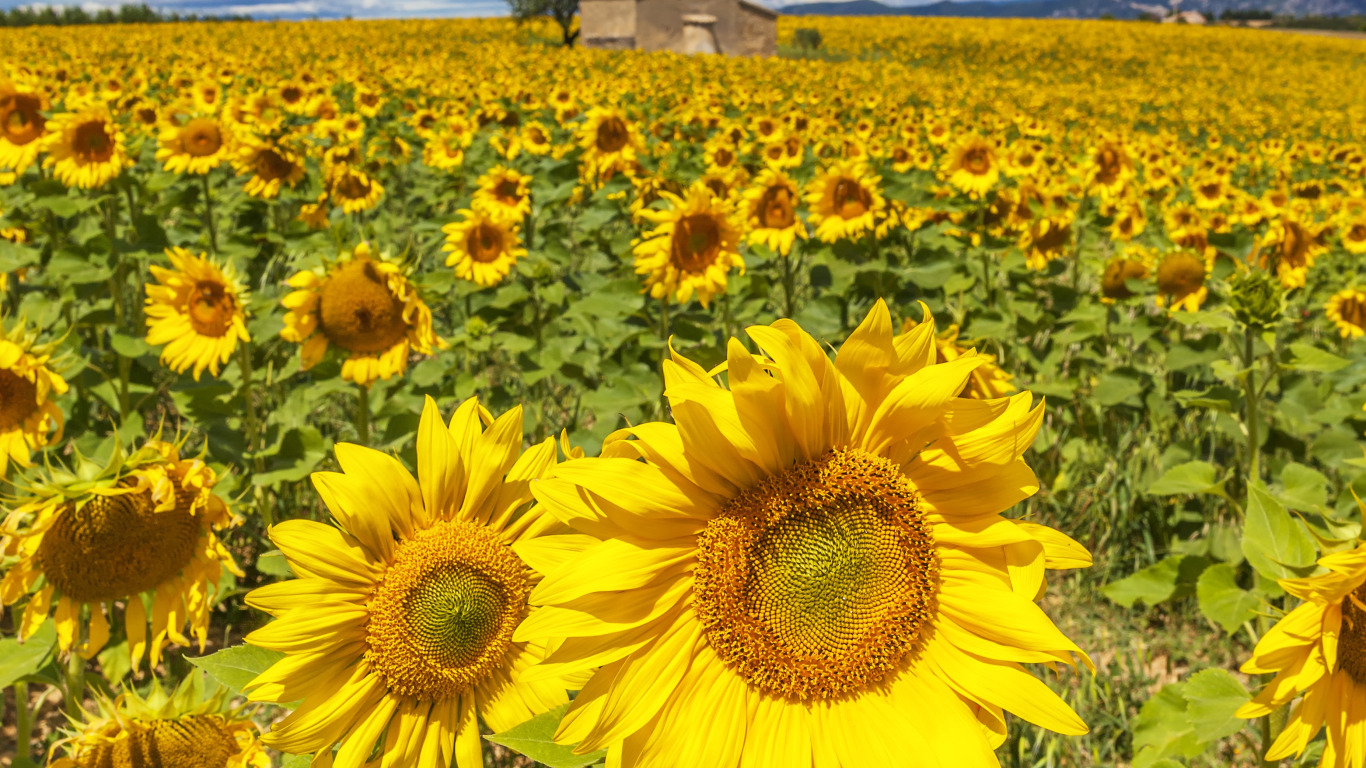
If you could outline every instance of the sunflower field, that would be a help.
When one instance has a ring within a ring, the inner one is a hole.
[[[0,766],[72,768],[487,767],[956,768],[1303,766],[1366,768],[1366,88],[1366,41],[1238,29],[1104,22],[811,17],[779,20],[780,56],[764,59],[561,48],[552,27],[498,20],[266,23],[0,29]],[[818,29],[824,48],[791,46],[799,26]]]

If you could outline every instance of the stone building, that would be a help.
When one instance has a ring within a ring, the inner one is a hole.
[[[580,0],[580,42],[587,47],[615,49],[670,50],[682,53],[718,53],[734,55],[775,55],[777,12],[749,0]]]

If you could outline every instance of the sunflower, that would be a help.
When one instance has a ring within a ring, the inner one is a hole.
[[[550,129],[540,122],[530,121],[522,125],[519,138],[521,148],[528,153],[536,155],[545,155],[550,154],[553,148]]]
[[[461,134],[443,130],[428,138],[423,150],[423,163],[429,167],[439,170],[450,170],[462,166],[464,161],[464,152],[468,142]]]
[[[373,209],[377,207],[384,193],[384,188],[378,181],[360,169],[347,164],[341,164],[332,167],[327,174],[327,194],[334,204],[340,205],[344,213],[350,214]]]
[[[1267,763],[1278,763],[1284,758],[1303,754],[1309,742],[1327,725],[1327,737],[1318,765],[1322,768],[1360,768],[1366,764],[1366,720],[1356,715],[1366,701],[1366,544],[1359,544],[1355,549],[1328,555],[1317,561],[1328,572],[1312,577],[1279,580],[1280,587],[1303,602],[1263,635],[1242,670],[1246,674],[1275,674],[1274,679],[1235,714],[1246,720],[1266,716],[1301,696],[1281,733],[1263,757]]]
[[[969,134],[959,141],[945,158],[942,167],[943,172],[947,174],[948,182],[962,191],[975,198],[986,194],[995,186],[999,178],[999,164],[996,157],[997,149],[993,143],[976,134]]]
[[[472,207],[496,219],[509,223],[520,224],[531,211],[530,184],[532,180],[530,176],[522,174],[515,170],[500,165],[479,177],[473,197]]]
[[[982,363],[971,372],[965,385],[955,396],[962,398],[989,400],[1010,396],[1019,390],[1010,382],[1014,377],[999,367],[995,356],[980,354],[974,349],[963,347],[959,342],[959,325],[952,325],[935,336],[935,363],[940,364],[951,362],[961,358],[975,355]],[[903,324],[903,333],[910,333],[919,323],[907,318]]]
[[[11,82],[0,76],[0,167],[8,168],[17,174],[21,174],[36,161],[46,130],[46,119],[42,113],[48,108],[47,99],[39,93],[21,91]]]
[[[743,275],[745,262],[738,252],[740,232],[734,221],[732,202],[717,197],[703,184],[699,182],[690,186],[683,197],[661,190],[658,195],[671,206],[661,212],[644,207],[638,216],[655,224],[655,228],[634,244],[635,273],[645,276],[647,289],[652,297],[661,300],[670,298],[684,304],[695,294],[705,308],[713,297],[725,291],[730,270],[736,267]]]
[[[587,180],[605,180],[617,172],[631,169],[636,163],[637,155],[645,148],[638,130],[621,110],[595,107],[588,111],[578,133],[578,144],[584,150],[581,159],[581,177]]]
[[[50,368],[53,345],[37,345],[35,338],[27,334],[22,326],[15,326],[7,334],[0,323],[0,480],[6,476],[11,462],[23,467],[29,466],[33,452],[54,444],[60,439],[65,416],[52,397],[68,392],[66,380]]]
[[[269,199],[278,197],[282,186],[293,188],[305,177],[305,168],[301,158],[292,151],[280,144],[248,135],[242,143],[231,163],[239,176],[250,176],[243,189],[252,197]]]
[[[1353,287],[1339,291],[1328,300],[1325,309],[1326,316],[1334,322],[1342,338],[1359,338],[1366,333],[1366,291]]]
[[[443,229],[447,239],[442,251],[451,252],[444,264],[455,268],[456,276],[482,286],[491,286],[500,283],[519,259],[527,256],[527,251],[521,245],[517,224],[493,213],[477,209],[460,211],[464,220],[447,224]]]
[[[64,753],[47,764],[49,768],[189,768],[271,768],[271,758],[259,740],[257,726],[240,710],[229,709],[227,690],[220,688],[208,698],[203,695],[202,675],[190,674],[169,696],[155,679],[146,699],[128,687],[114,700],[96,691],[96,712],[82,711],[82,719],[74,723],[78,731],[55,743],[53,751]]]
[[[209,627],[209,616],[223,569],[242,575],[214,532],[236,524],[225,503],[212,492],[219,476],[200,458],[181,459],[178,445],[152,439],[130,456],[118,455],[104,469],[81,465],[73,471],[52,470],[47,480],[27,490],[5,522],[3,554],[17,559],[0,584],[0,604],[12,605],[32,593],[20,625],[19,638],[28,638],[43,624],[54,604],[58,643],[63,652],[74,650],[87,660],[99,652],[109,639],[110,617],[118,603],[124,603],[124,620],[134,668],[150,649],[151,665],[156,666],[168,641],[187,646],[191,641],[183,629],[187,622],[202,651]],[[89,623],[81,618],[88,607]]]
[[[675,424],[649,423],[609,435],[601,458],[566,462],[532,488],[545,511],[601,542],[569,557],[531,593],[538,612],[513,635],[522,640],[566,638],[554,654],[520,676],[525,681],[600,667],[574,701],[554,738],[582,753],[608,746],[613,765],[781,766],[787,768],[905,764],[907,754],[928,765],[997,766],[992,748],[1005,740],[1004,710],[1068,735],[1086,733],[1084,722],[1019,662],[1074,663],[1078,647],[1061,634],[1034,601],[1044,592],[1044,569],[1088,566],[1091,557],[1078,543],[1044,526],[999,516],[1039,488],[1022,456],[1042,424],[1043,407],[1031,408],[1031,393],[985,401],[956,398],[983,359],[972,354],[938,365],[932,320],[894,339],[890,314],[880,300],[831,363],[822,345],[789,320],[750,329],[750,336],[769,357],[757,357],[732,338],[726,365],[729,389],[719,386],[697,363],[677,355],[663,365]]]
[[[1085,166],[1088,187],[1106,196],[1118,193],[1135,175],[1132,160],[1124,144],[1114,140],[1107,140],[1101,142],[1091,150]]]
[[[1258,260],[1259,265],[1265,268],[1273,267],[1284,288],[1289,291],[1306,285],[1308,270],[1314,266],[1315,259],[1328,251],[1327,245],[1323,241],[1323,228],[1289,215],[1274,220],[1262,240]]]
[[[1151,260],[1145,249],[1131,247],[1121,256],[1116,256],[1107,262],[1101,278],[1102,302],[1110,305],[1116,301],[1132,298],[1135,294],[1129,289],[1128,280],[1143,280],[1149,277]]]
[[[798,215],[796,207],[800,199],[799,189],[795,181],[777,168],[769,168],[761,172],[754,180],[754,184],[742,193],[747,207],[749,228],[748,241],[752,244],[763,243],[783,256],[790,254],[796,238],[807,239],[806,227]]]
[[[178,374],[193,367],[193,377],[197,382],[206,368],[216,377],[221,367],[229,361],[239,342],[251,341],[245,326],[245,291],[231,265],[221,266],[201,254],[197,256],[180,247],[165,251],[173,266],[169,269],[151,264],[150,269],[159,284],[146,286],[147,344],[154,346],[166,345],[161,354],[161,362]]]
[[[1342,244],[1345,250],[1354,255],[1366,255],[1366,215],[1358,219],[1347,223],[1343,228],[1343,232],[1341,236]]]
[[[807,187],[806,199],[811,223],[816,226],[815,235],[824,242],[832,243],[842,239],[856,239],[875,228],[877,218],[881,217],[887,205],[878,187],[882,177],[871,175],[866,165],[853,161],[836,161],[822,171]]]
[[[387,380],[406,371],[409,356],[414,350],[427,356],[444,342],[433,333],[431,311],[397,265],[375,255],[368,243],[361,243],[352,252],[326,268],[299,272],[287,281],[294,290],[281,301],[287,311],[281,339],[302,344],[303,368],[308,369],[320,362],[332,343],[349,353],[342,369],[342,378],[366,387],[378,379]]]
[[[1120,205],[1115,214],[1109,231],[1113,240],[1127,242],[1132,240],[1144,231],[1148,222],[1142,204],[1136,200],[1132,200]]]
[[[429,396],[418,427],[417,481],[398,461],[381,452],[341,443],[335,452],[343,473],[314,473],[313,480],[336,525],[293,519],[270,528],[269,534],[299,578],[256,589],[246,602],[277,619],[246,637],[248,643],[288,654],[247,686],[252,701],[303,702],[263,739],[269,746],[291,753],[315,752],[329,765],[333,745],[340,743],[337,766],[360,766],[379,742],[385,765],[434,766],[483,767],[479,721],[499,732],[568,701],[566,687],[578,687],[582,675],[548,675],[529,683],[514,679],[546,656],[553,643],[514,641],[513,635],[528,617],[527,596],[558,560],[595,542],[584,536],[541,538],[562,526],[553,518],[528,507],[531,485],[556,463],[556,444],[551,437],[522,454],[522,414],[520,406],[495,419],[472,398],[460,404],[448,427]]]
[[[155,158],[163,163],[166,171],[176,173],[204,175],[217,168],[229,159],[232,145],[226,130],[217,118],[210,117],[195,117],[179,125],[172,125],[165,128],[158,138],[159,146]]]
[[[1155,276],[1158,293],[1154,302],[1160,307],[1169,306],[1172,311],[1183,309],[1190,312],[1198,311],[1208,296],[1207,280],[1210,267],[1206,259],[1187,249],[1179,249],[1166,253],[1157,264]]]
[[[120,175],[123,169],[134,164],[126,152],[123,132],[115,122],[107,107],[97,104],[55,116],[48,125],[50,132],[44,140],[43,147],[48,154],[43,167],[53,167],[57,177],[65,186],[85,189],[99,188]]]
[[[1019,239],[1019,246],[1025,254],[1028,268],[1036,270],[1044,270],[1051,262],[1064,256],[1074,244],[1074,227],[1075,214],[1069,210],[1055,215],[1039,217],[1030,223],[1024,230]]]

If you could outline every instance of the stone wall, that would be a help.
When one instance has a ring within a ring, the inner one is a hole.
[[[776,55],[776,12],[746,0],[580,0],[580,41],[585,47],[598,48],[685,51],[682,15],[703,14],[715,16],[717,20],[713,29],[720,53],[734,55]]]
[[[580,43],[588,48],[630,49],[636,47],[637,0],[581,0],[579,8],[580,14]]]

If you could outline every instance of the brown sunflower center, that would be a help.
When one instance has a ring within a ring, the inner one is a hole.
[[[519,181],[513,179],[503,179],[498,182],[493,191],[494,196],[503,204],[509,206],[516,206],[521,202],[522,198]]]
[[[12,94],[0,99],[0,130],[4,131],[3,138],[15,145],[25,145],[40,137],[44,131],[45,121],[40,111],[41,103],[37,97],[24,94]]]
[[[736,159],[734,153],[729,149],[724,147],[719,149],[714,153],[713,164],[719,168],[725,168],[731,166]]]
[[[767,188],[760,199],[758,208],[760,221],[764,228],[779,229],[784,229],[793,225],[795,221],[795,209],[792,192],[786,185],[778,184]]]
[[[366,353],[380,352],[391,348],[405,337],[408,327],[403,315],[404,303],[390,291],[384,276],[374,262],[368,259],[357,259],[336,268],[323,284],[320,293],[319,326],[330,341],[351,352]]]
[[[1366,608],[1366,585],[1362,585],[1344,599],[1342,606],[1342,623],[1338,638],[1337,665],[1343,670],[1358,684],[1366,686]]]
[[[1360,292],[1341,300],[1337,306],[1337,311],[1343,322],[1360,329],[1366,329],[1366,298]],[[4,427],[0,423],[0,428]]]
[[[370,195],[372,188],[371,182],[357,173],[348,172],[340,176],[334,187],[334,191],[341,198],[353,200],[363,200]]]
[[[872,206],[872,198],[870,194],[857,180],[845,177],[836,181],[833,192],[833,208],[835,213],[843,219],[852,219],[861,216],[869,211]]]
[[[525,613],[529,585],[524,564],[493,532],[472,522],[443,521],[399,544],[394,560],[368,603],[367,658],[393,694],[428,701],[440,701],[464,692],[503,664],[515,629]]]
[[[157,512],[150,491],[142,490],[111,496],[97,496],[78,507],[74,502],[67,502],[43,537],[37,552],[37,562],[48,580],[65,596],[79,602],[96,602],[130,597],[150,590],[174,576],[191,562],[202,528],[201,513],[191,513],[195,491],[178,491],[175,511]]]
[[[304,91],[300,88],[296,86],[287,86],[280,91],[281,98],[284,103],[292,105],[299,103],[304,97]]]
[[[255,175],[266,182],[288,178],[293,169],[294,165],[273,149],[264,149],[256,153],[254,165]]]
[[[1366,223],[1357,223],[1352,226],[1344,236],[1344,239],[1349,242],[1366,244]]]
[[[108,127],[104,120],[97,119],[84,122],[76,127],[72,147],[74,154],[85,162],[105,162],[113,156],[114,150],[114,144],[108,132]]]
[[[1306,266],[1308,253],[1312,242],[1312,238],[1307,230],[1297,222],[1287,221],[1284,225],[1284,234],[1276,253],[1281,263],[1289,267],[1299,267]]]
[[[974,146],[965,152],[962,163],[963,167],[972,175],[981,176],[990,172],[992,166],[990,152],[986,147]]]
[[[471,230],[466,241],[467,250],[470,256],[474,261],[482,263],[489,263],[497,260],[506,249],[503,230],[495,225],[484,221]]]
[[[36,384],[6,369],[0,369],[0,434],[20,427],[38,409]]]
[[[127,738],[101,742],[75,760],[79,768],[225,768],[231,758],[240,752],[240,747],[221,717],[214,715],[191,715],[172,720],[132,721],[127,727]]]
[[[701,272],[714,263],[721,250],[721,229],[714,216],[707,214],[694,214],[682,218],[676,223],[671,242],[671,259],[675,267],[681,271],[690,272]]]
[[[614,153],[620,151],[628,142],[629,136],[628,129],[624,121],[619,117],[611,116],[601,122],[596,130],[595,145],[599,151],[605,153]]]
[[[897,669],[906,655],[914,652],[934,614],[940,568],[929,524],[925,521],[918,496],[891,461],[859,451],[838,449],[772,477],[736,496],[699,534],[694,593],[696,610],[707,639],[720,658],[753,687],[794,700],[832,699],[876,683]]]
[[[1099,183],[1108,185],[1114,182],[1119,176],[1122,165],[1121,155],[1114,147],[1106,146],[1098,152],[1096,160],[1098,169],[1096,179]]]
[[[190,295],[188,303],[188,315],[192,328],[201,336],[220,337],[227,335],[237,311],[237,303],[235,295],[222,283],[214,280],[201,280],[196,283]]]
[[[1102,291],[1104,296],[1113,299],[1127,299],[1134,295],[1128,288],[1127,281],[1133,279],[1141,279],[1147,276],[1147,267],[1140,261],[1131,259],[1120,258],[1110,261],[1107,265],[1102,277]]]
[[[206,157],[217,153],[223,145],[223,139],[221,131],[216,121],[204,118],[199,118],[188,121],[182,128],[179,135],[184,151],[192,157]]]
[[[1193,254],[1184,251],[1167,256],[1158,266],[1156,280],[1159,292],[1179,300],[1197,291],[1204,283],[1206,276],[1205,263]]]

